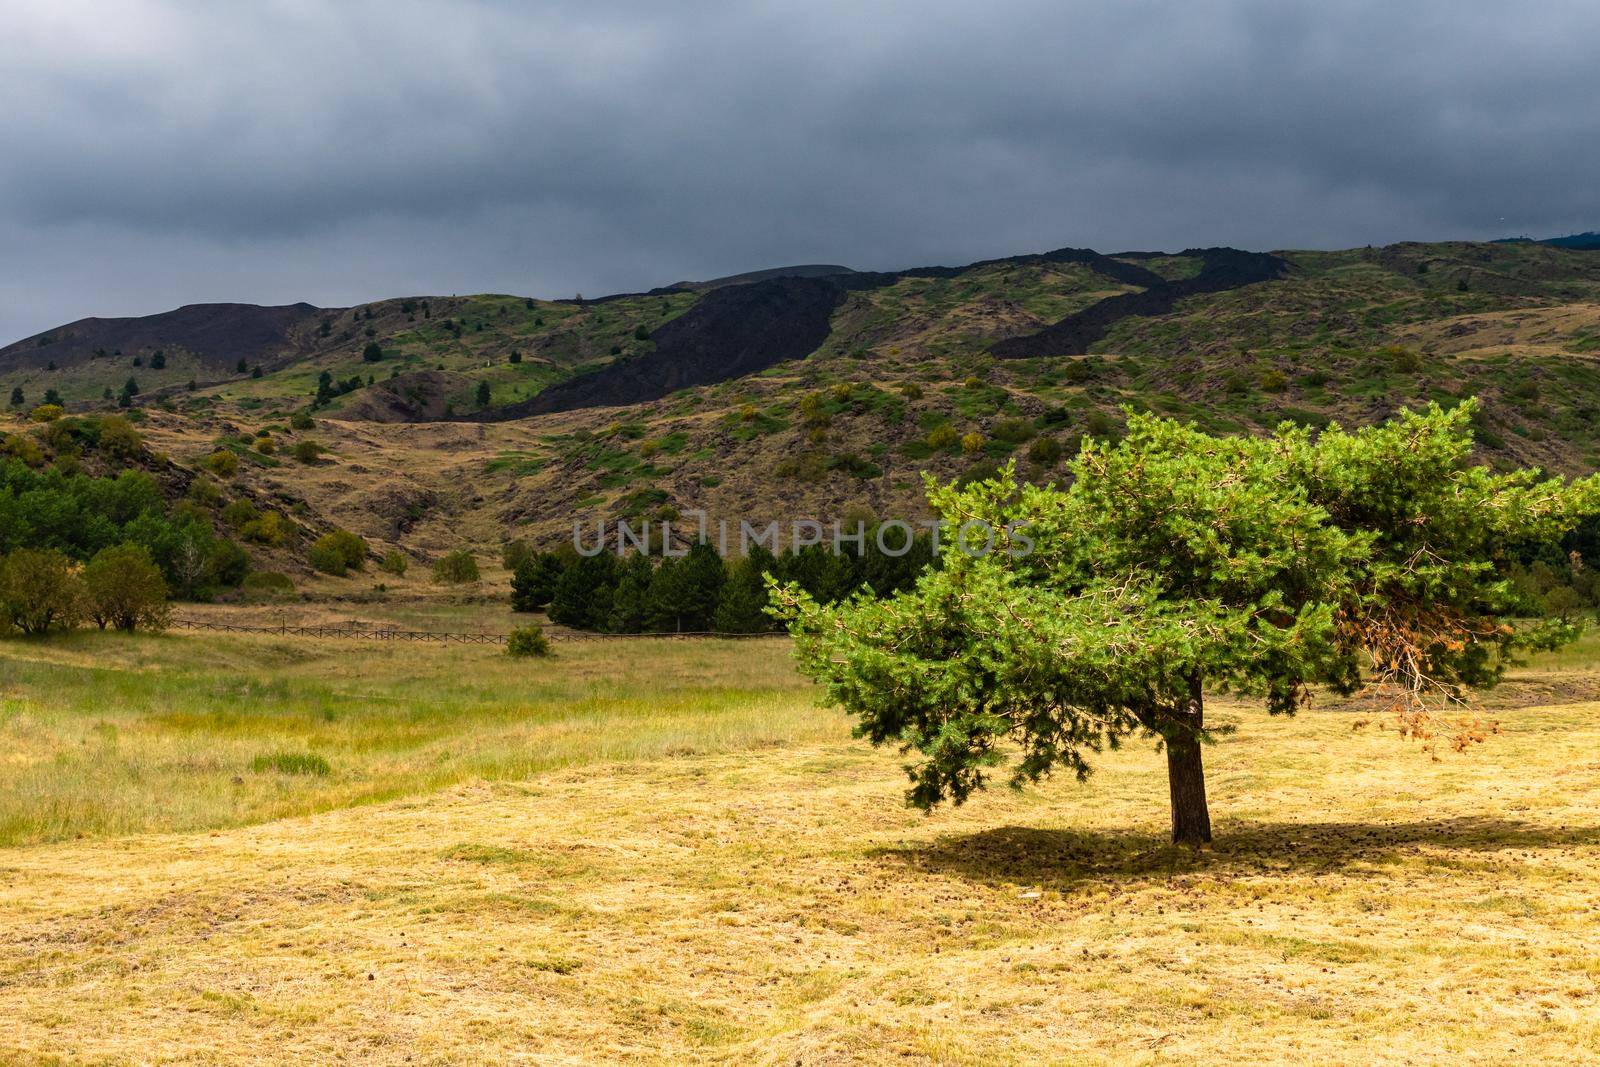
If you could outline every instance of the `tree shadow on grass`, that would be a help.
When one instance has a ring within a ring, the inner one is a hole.
[[[922,870],[940,871],[987,884],[1061,888],[1099,880],[1158,879],[1193,873],[1235,875],[1336,873],[1352,866],[1382,866],[1403,861],[1406,856],[1443,851],[1458,853],[1457,860],[1478,853],[1600,847],[1600,826],[1547,826],[1489,817],[1457,817],[1416,822],[1226,822],[1218,828],[1215,843],[1201,851],[1169,844],[1163,836],[1132,830],[1090,831],[1004,827],[968,834],[944,835],[931,842],[877,850],[874,856]]]

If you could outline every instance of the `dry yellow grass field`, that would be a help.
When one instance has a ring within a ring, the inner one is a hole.
[[[1217,844],[1198,855],[1166,847],[1162,757],[1142,746],[1108,757],[1087,786],[1060,780],[1019,794],[1000,789],[927,817],[902,808],[899,757],[849,740],[842,715],[811,708],[811,690],[787,677],[782,642],[693,646],[699,670],[733,694],[700,722],[679,722],[683,744],[585,750],[585,730],[603,733],[630,712],[575,722],[570,763],[436,785],[406,777],[390,799],[267,821],[218,810],[215,829],[48,841],[0,850],[0,1061],[24,1063],[569,1063],[604,1061],[740,1063],[1579,1063],[1600,1060],[1600,720],[1591,644],[1521,671],[1491,702],[1505,730],[1468,754],[1434,761],[1359,710],[1323,707],[1286,721],[1219,699],[1217,717],[1239,728],[1207,752]],[[537,669],[594,691],[586,715],[634,687],[680,701],[689,682],[665,668],[678,642],[638,645],[634,667],[612,646],[573,647]],[[294,702],[298,684],[334,685],[313,660],[242,640],[227,645],[234,669],[289,677],[275,699]],[[74,717],[50,718],[49,670],[5,691],[8,729],[22,716],[69,748]],[[156,652],[116,651],[124,672],[182,673],[172,637]],[[458,674],[494,691],[500,669],[486,651],[451,649]],[[363,765],[333,735],[320,744],[339,775],[379,774],[395,754]],[[445,683],[445,650],[415,653],[427,693]],[[471,727],[438,746],[471,748],[482,720],[460,707]],[[83,650],[42,647],[22,654],[66,662]],[[399,676],[379,651],[373,677]],[[717,740],[714,718],[745,724]],[[135,759],[139,728],[121,727]]]

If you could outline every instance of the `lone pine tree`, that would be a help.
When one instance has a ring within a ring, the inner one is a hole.
[[[1431,739],[1442,731],[1460,748],[1478,736],[1443,725],[1468,688],[1492,686],[1518,649],[1551,646],[1575,635],[1562,621],[1512,627],[1517,595],[1503,574],[1511,548],[1560,536],[1597,503],[1595,478],[1568,485],[1527,470],[1502,475],[1470,463],[1472,401],[1449,411],[1404,412],[1386,424],[1349,432],[1333,426],[1319,433],[1285,424],[1270,438],[1216,438],[1172,421],[1129,413],[1127,437],[1115,446],[1090,441],[1071,465],[1067,488],[1018,486],[1011,471],[965,488],[929,486],[950,543],[959,527],[977,521],[997,532],[994,550],[978,557],[951,550],[909,590],[883,601],[862,595],[826,607],[794,585],[773,587],[776,610],[789,621],[802,670],[826,683],[828,696],[858,718],[857,735],[918,752],[908,802],[925,808],[947,799],[960,804],[1007,761],[1014,786],[1065,768],[1084,778],[1094,754],[1136,735],[1154,739],[1166,752],[1173,842],[1197,845],[1212,839],[1201,748],[1219,732],[1205,724],[1205,691],[1225,689],[1262,698],[1274,714],[1293,714],[1316,684],[1347,694],[1368,683],[1391,690],[1405,735]]]

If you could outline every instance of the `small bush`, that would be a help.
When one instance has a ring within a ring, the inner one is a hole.
[[[1390,370],[1399,373],[1413,373],[1422,369],[1423,361],[1421,355],[1415,351],[1399,345],[1388,345],[1381,351],[1388,363]]]
[[[239,530],[241,536],[247,540],[259,544],[275,546],[284,544],[288,539],[290,532],[289,523],[277,512],[268,511],[262,514],[257,518],[245,523]]]
[[[344,530],[337,530],[319,537],[308,552],[308,560],[315,569],[331,575],[342,577],[351,569],[360,569],[368,555],[367,545],[359,536]]]
[[[551,651],[550,643],[541,626],[536,623],[510,631],[507,642],[507,654],[514,657],[544,657],[550,655]]]
[[[308,412],[301,410],[293,413],[288,421],[291,429],[298,431],[308,430],[314,428],[316,422]]]
[[[318,461],[324,450],[322,446],[316,441],[307,439],[297,442],[294,446],[291,454],[296,461],[306,465],[314,464]]]
[[[125,417],[114,415],[103,417],[99,422],[98,448],[108,455],[126,459],[136,456],[143,450],[143,438]]]
[[[190,484],[188,492],[189,498],[199,505],[210,507],[215,506],[220,503],[223,498],[222,491],[216,482],[207,477],[201,476],[193,479]]]
[[[933,428],[927,436],[926,442],[929,448],[936,450],[942,450],[956,445],[961,438],[953,426],[945,423]]]
[[[961,446],[963,454],[973,455],[982,451],[987,442],[983,434],[973,431],[961,436]]]
[[[259,518],[260,514],[259,509],[250,501],[242,498],[231,501],[221,510],[221,517],[224,522],[234,529],[240,529]]]
[[[56,404],[43,404],[32,409],[31,416],[34,422],[48,423],[60,418],[65,414],[63,406]]]
[[[1055,437],[1040,437],[1032,442],[1027,453],[1029,461],[1041,466],[1053,466],[1059,461],[1063,453],[1062,445]]]
[[[404,553],[397,550],[390,550],[379,561],[379,568],[385,573],[397,576],[403,576],[408,568],[408,560]]]
[[[213,473],[221,477],[231,477],[237,473],[239,465],[239,459],[234,453],[226,449],[218,449],[209,455],[205,462],[206,467]]]
[[[478,581],[480,576],[477,564],[473,556],[465,550],[455,550],[440,558],[433,566],[432,573],[434,581],[443,584],[459,584]]]
[[[256,774],[271,772],[287,775],[310,776],[322,777],[331,774],[331,768],[326,759],[319,755],[308,753],[279,752],[257,756],[251,761],[250,768]]]
[[[1018,418],[1009,418],[996,421],[991,430],[991,435],[996,440],[1019,445],[1029,440],[1033,435],[1033,427],[1030,421]]]

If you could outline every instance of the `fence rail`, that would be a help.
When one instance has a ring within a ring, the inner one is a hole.
[[[298,637],[370,640],[430,641],[444,643],[497,645],[506,643],[509,634],[499,632],[458,632],[409,630],[377,626],[291,625],[286,623],[275,626],[223,623],[177,618],[171,623],[174,628],[190,630],[232,633],[247,633]],[[574,641],[643,638],[760,638],[784,636],[780,634],[750,634],[703,631],[629,634],[606,634],[581,631],[547,630],[546,635],[551,641]]]

